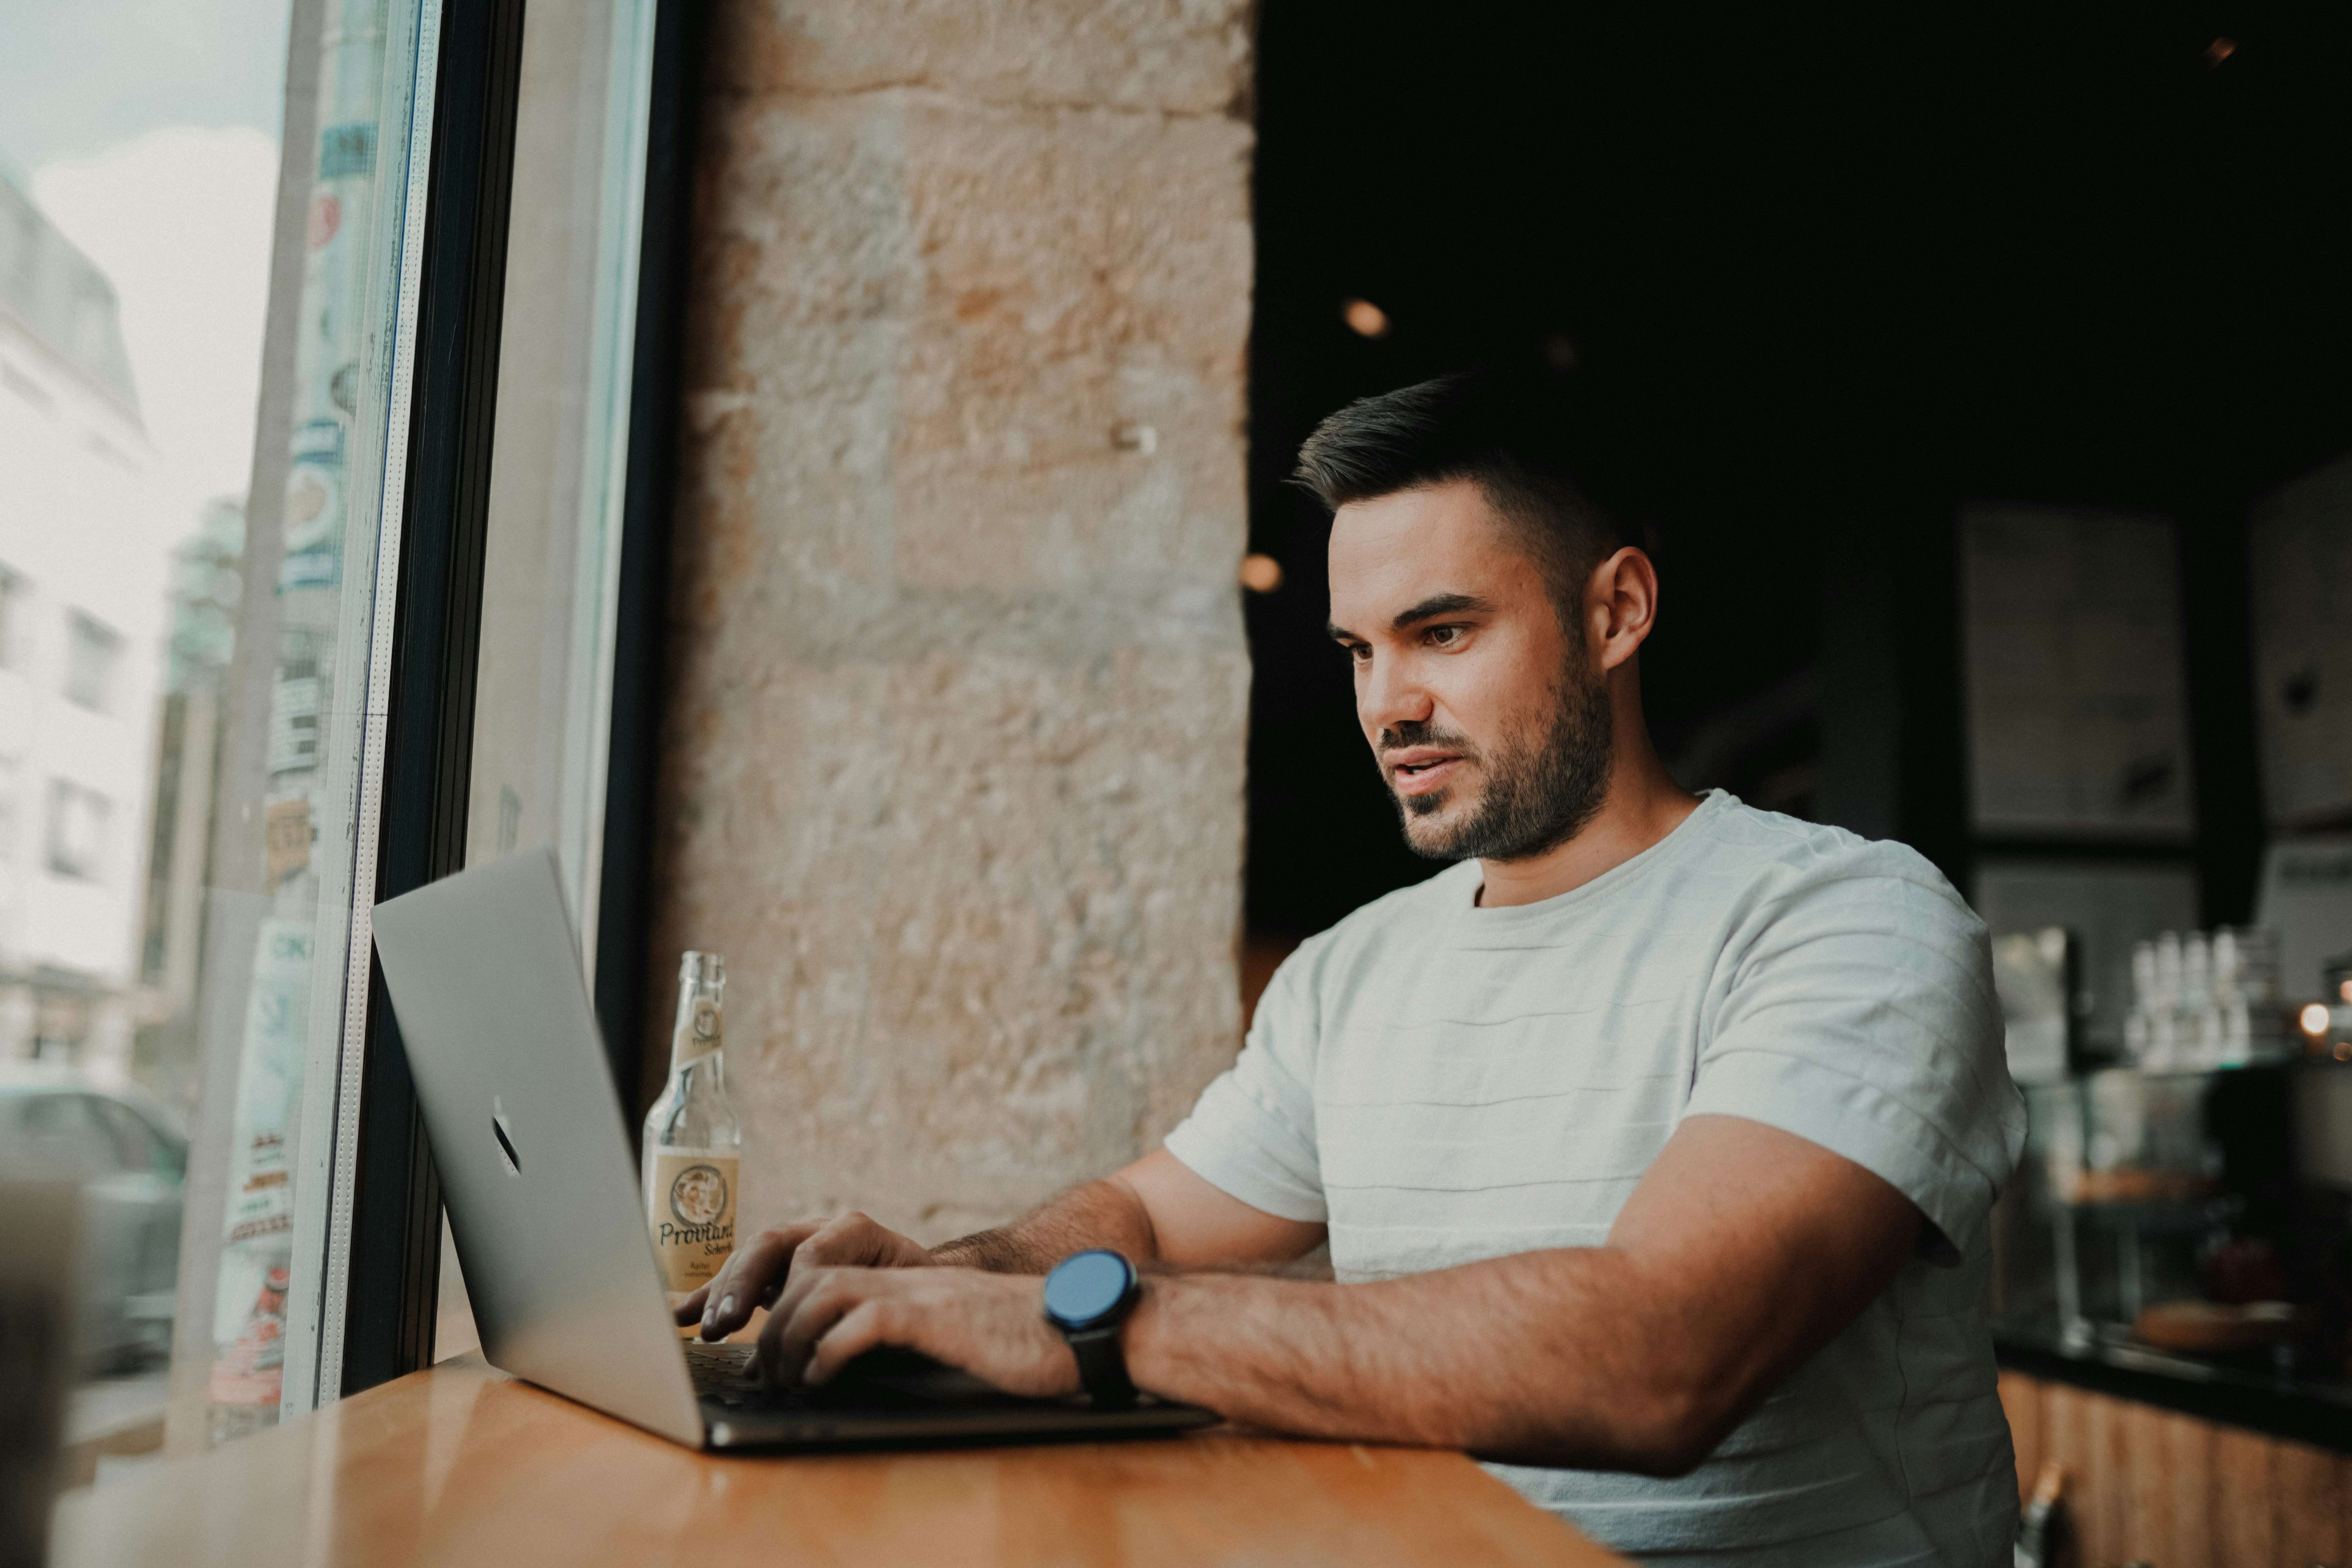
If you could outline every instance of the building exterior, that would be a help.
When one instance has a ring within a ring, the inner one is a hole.
[[[110,281],[12,185],[0,179],[0,1061],[33,1057],[74,1060],[101,1074],[127,1074],[140,1011],[140,966],[172,544],[189,526],[160,491],[157,456],[143,426]]]
[[[218,497],[201,509],[196,531],[171,551],[168,639],[159,704],[152,817],[147,842],[142,931],[136,979],[143,988],[132,1073],[148,1090],[192,1114],[202,1072],[197,1005],[205,905],[210,886],[211,820],[218,796],[226,680],[236,647],[247,519],[242,505]]]

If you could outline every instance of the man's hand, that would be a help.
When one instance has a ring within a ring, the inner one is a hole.
[[[702,1340],[719,1341],[749,1321],[755,1307],[772,1305],[793,1277],[816,1265],[841,1265],[889,1268],[928,1266],[935,1260],[920,1245],[854,1212],[828,1221],[796,1224],[770,1229],[733,1252],[717,1278],[679,1302],[675,1319],[681,1327],[699,1321]]]
[[[1066,1342],[1043,1318],[1042,1281],[1034,1275],[1011,1275],[947,1266],[920,1269],[804,1266],[793,1268],[761,1333],[754,1369],[763,1386],[774,1391],[828,1382],[855,1356],[880,1345],[905,1347],[961,1368],[1009,1393],[1032,1396],[1065,1395],[1080,1388],[1076,1359]]]

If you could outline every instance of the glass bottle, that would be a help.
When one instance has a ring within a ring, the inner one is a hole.
[[[724,967],[720,955],[688,951],[682,957],[670,1073],[666,1088],[646,1116],[643,1138],[644,1196],[664,1288],[672,1305],[715,1277],[734,1247],[741,1129],[725,1093],[722,1050]]]

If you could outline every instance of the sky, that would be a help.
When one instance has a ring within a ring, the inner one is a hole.
[[[193,527],[204,499],[245,491],[250,465],[282,110],[289,0],[0,0],[0,167],[114,282],[141,409],[161,458],[160,489]]]
[[[194,525],[195,507],[209,497],[245,491],[251,462],[278,153],[275,139],[249,126],[212,129],[175,126],[150,132],[89,155],[54,159],[33,172],[28,193],[38,206],[115,283],[125,342],[148,432],[160,456],[161,483]]]
[[[249,127],[275,141],[280,133],[289,0],[0,0],[0,170],[18,183],[53,159],[92,154],[164,126]]]

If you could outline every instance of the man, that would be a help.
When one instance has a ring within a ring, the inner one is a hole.
[[[1601,1542],[1656,1562],[1758,1564],[2005,1564],[2018,1498],[1982,1310],[1988,1210],[2022,1147],[2023,1107],[2006,1072],[1984,930],[1938,874],[1912,851],[1682,790],[1661,764],[1643,725],[1636,656],[1658,613],[1657,574],[1562,473],[1543,414],[1497,381],[1452,377],[1358,403],[1326,420],[1302,449],[1299,475],[1330,508],[1330,633],[1353,662],[1358,718],[1417,852],[1459,865],[1368,906],[1300,948],[1273,977],[1240,1058],[1158,1152],[1009,1226],[928,1250],[857,1215],[766,1232],[680,1310],[718,1338],[772,1299],[760,1362],[771,1379],[820,1383],[875,1344],[909,1345],[1017,1393],[1069,1394],[1081,1384],[1073,1348],[1041,1316],[1040,1275],[1081,1248],[1113,1248],[1147,1267],[1118,1339],[1135,1384],[1277,1432],[1460,1447]],[[1328,1242],[1335,1281],[1301,1281],[1264,1271]]]

